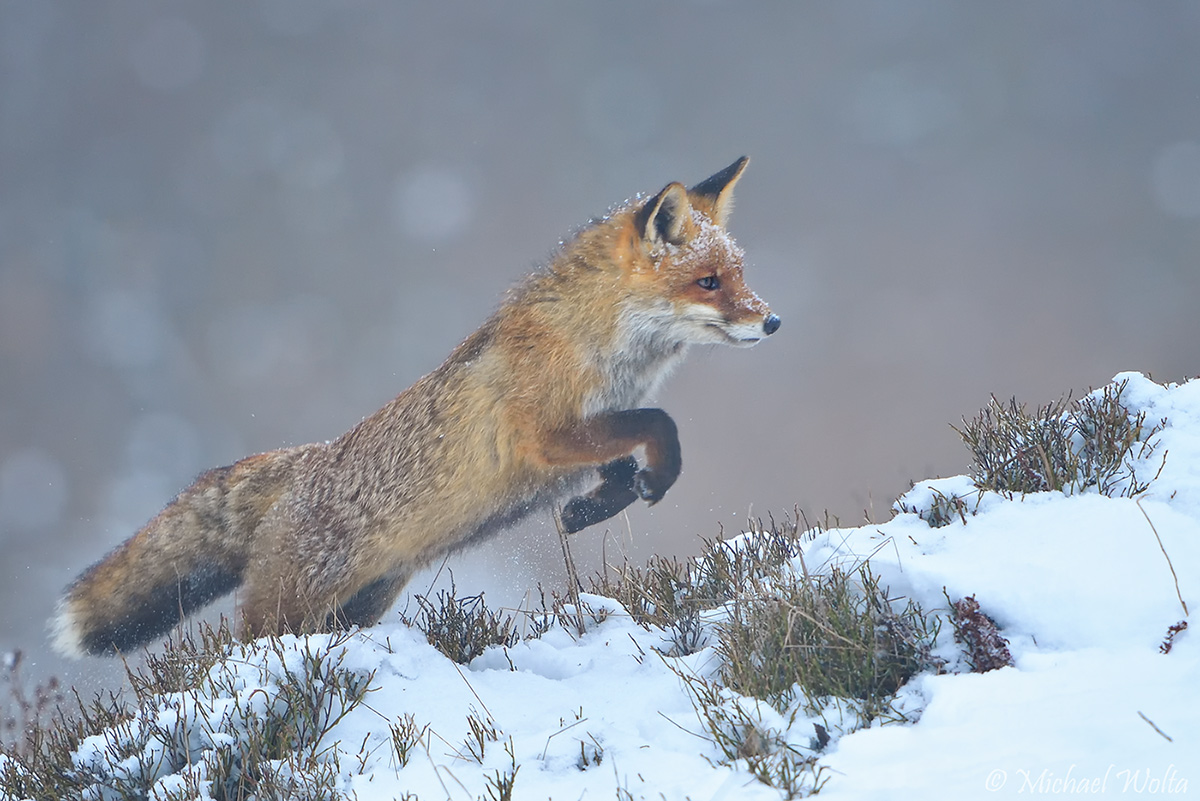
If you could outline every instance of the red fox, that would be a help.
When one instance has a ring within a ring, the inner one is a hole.
[[[70,585],[52,621],[56,649],[73,656],[127,651],[166,633],[185,616],[238,587],[242,636],[374,624],[387,611],[414,572],[450,552],[481,541],[532,513],[568,498],[559,517],[569,533],[610,518],[636,500],[657,503],[681,474],[681,454],[675,423],[664,410],[641,406],[692,344],[752,345],[779,329],[780,319],[743,281],[743,253],[725,231],[734,186],[748,161],[745,157],[690,189],[673,182],[652,197],[630,200],[582,229],[550,262],[515,287],[490,319],[456,348],[443,364],[336,440],[262,453],[202,474],[138,532]],[[595,488],[573,496],[591,476]]]

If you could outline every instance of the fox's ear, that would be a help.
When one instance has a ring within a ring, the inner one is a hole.
[[[694,186],[689,190],[692,195],[705,199],[712,205],[712,219],[724,228],[732,208],[732,197],[733,189],[750,159],[744,155],[728,167]]]
[[[671,183],[655,196],[646,202],[636,214],[635,223],[644,240],[652,244],[663,242],[679,245],[683,242],[687,223],[690,221],[691,207],[686,189],[680,183]]]

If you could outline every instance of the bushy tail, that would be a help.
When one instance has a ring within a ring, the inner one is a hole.
[[[55,649],[68,656],[126,652],[164,634],[187,615],[240,586],[258,523],[287,487],[297,461],[322,445],[305,445],[256,455],[203,474],[136,534],[83,573],[67,590],[51,622]]]

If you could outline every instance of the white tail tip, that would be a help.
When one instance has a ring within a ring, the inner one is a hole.
[[[79,659],[89,655],[83,646],[78,618],[69,598],[64,598],[59,602],[54,615],[49,622],[52,648],[58,653],[69,658]]]

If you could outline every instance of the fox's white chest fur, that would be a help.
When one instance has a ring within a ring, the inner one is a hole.
[[[630,306],[622,313],[616,332],[616,348],[596,349],[592,359],[598,370],[605,379],[603,385],[584,400],[583,417],[642,406],[646,400],[654,395],[662,383],[686,355],[688,345],[677,336],[671,323],[673,316],[668,306],[650,310]]]

